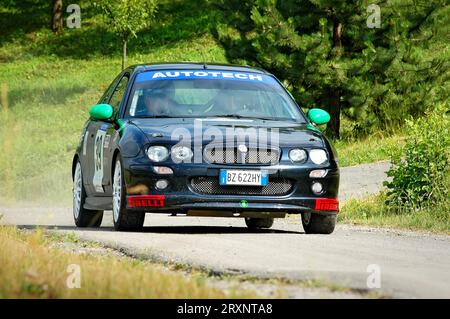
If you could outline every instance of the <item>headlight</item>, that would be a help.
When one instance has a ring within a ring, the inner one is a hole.
[[[148,148],[147,153],[149,159],[155,162],[160,162],[166,160],[168,157],[169,153],[167,148],[163,146],[152,146]]]
[[[190,162],[191,158],[192,158],[193,154],[192,150],[188,147],[184,146],[174,146],[176,147],[172,147],[171,151],[172,159],[175,163],[186,162]]]
[[[312,162],[319,165],[325,163],[328,159],[327,154],[324,150],[320,149],[314,149],[310,151],[309,152],[309,157],[311,158]]]
[[[293,162],[298,163],[306,161],[307,157],[307,154],[305,150],[301,149],[291,149],[289,153],[289,157]]]

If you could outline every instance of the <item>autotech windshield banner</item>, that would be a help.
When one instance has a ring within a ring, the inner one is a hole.
[[[200,71],[192,70],[172,70],[168,71],[160,71],[144,72],[139,74],[136,79],[137,83],[148,81],[161,80],[183,80],[196,79],[219,80],[231,80],[240,81],[257,82],[271,84],[275,84],[276,82],[274,78],[270,76],[262,74],[249,72],[234,72],[226,71],[204,70]]]

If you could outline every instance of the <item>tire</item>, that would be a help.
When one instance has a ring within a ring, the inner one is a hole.
[[[83,182],[83,177],[82,173],[81,164],[79,160],[77,161],[73,178],[73,214],[76,227],[100,227],[103,217],[103,210],[93,210],[85,209],[84,206],[87,197]]]
[[[138,231],[142,230],[145,218],[145,212],[137,212],[131,211],[126,209],[126,187],[123,176],[123,167],[122,162],[119,155],[118,155],[115,162],[113,176],[113,194],[112,198],[113,202],[113,219],[114,227],[116,231]]]
[[[274,218],[269,217],[267,218],[245,218],[245,222],[248,228],[251,229],[261,229],[265,228],[267,229],[272,227],[274,220]]]
[[[336,224],[337,214],[331,214],[323,215],[315,213],[302,213],[302,222],[304,230],[307,234],[331,234],[334,230]]]

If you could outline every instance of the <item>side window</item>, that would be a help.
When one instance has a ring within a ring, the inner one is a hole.
[[[128,75],[124,75],[124,76],[120,81],[113,93],[110,99],[109,104],[113,107],[115,112],[117,112],[127,86],[129,78]]]
[[[109,86],[107,90],[105,91],[103,95],[98,102],[99,104],[104,103],[108,103],[109,99],[109,98],[112,94],[116,85],[118,80],[119,80],[120,76],[120,73],[112,82]]]

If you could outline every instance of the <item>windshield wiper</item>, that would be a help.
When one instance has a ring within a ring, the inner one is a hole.
[[[206,117],[218,117],[231,118],[235,118],[240,119],[244,117],[239,115],[223,114],[220,114],[216,115],[211,115]]]
[[[150,116],[151,115],[147,116],[139,116],[139,118],[174,118],[174,116],[166,115],[156,115]]]
[[[257,119],[262,120],[277,121],[284,120],[286,119],[270,118],[266,117],[250,116],[235,115],[231,115],[227,114],[229,115],[213,115],[210,117],[224,117],[228,118],[245,119]]]

